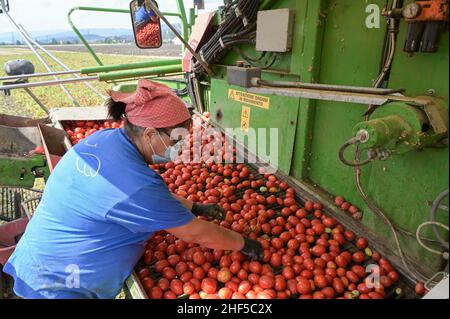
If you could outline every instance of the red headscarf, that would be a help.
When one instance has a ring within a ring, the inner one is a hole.
[[[191,118],[190,114],[185,103],[167,86],[156,82],[144,79],[140,79],[138,83],[138,89],[133,93],[124,93],[111,91],[110,95],[114,102],[121,102],[126,104],[126,108],[125,112],[127,120],[132,124],[143,127],[162,128],[174,127],[186,121]]]

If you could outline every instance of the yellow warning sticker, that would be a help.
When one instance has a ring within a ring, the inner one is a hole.
[[[250,115],[251,111],[250,107],[246,106],[242,106],[241,121],[241,130],[245,132],[248,132],[250,125]]]
[[[243,103],[258,107],[265,109],[269,109],[270,105],[270,98],[265,96],[257,95],[241,91],[233,90],[234,89],[229,89],[228,96],[229,99],[242,103]]]

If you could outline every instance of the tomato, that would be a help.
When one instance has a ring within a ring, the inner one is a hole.
[[[422,296],[426,293],[426,290],[425,286],[423,282],[418,282],[415,287],[415,291],[417,295]]]
[[[231,266],[232,260],[230,256],[229,255],[225,255],[221,257],[219,264],[221,268],[229,268]]]
[[[342,268],[346,268],[348,264],[348,262],[344,256],[340,255],[335,258],[335,262],[337,266]]]
[[[351,242],[355,239],[355,235],[352,231],[348,230],[347,229],[344,233],[344,237],[347,238],[345,239]]]
[[[274,289],[279,292],[280,291],[285,291],[287,287],[287,285],[285,277],[280,275],[277,275],[275,278],[275,280]]]
[[[145,277],[149,277],[150,275],[150,270],[148,268],[145,268],[141,269],[138,273],[138,275],[139,279],[143,280]]]
[[[232,295],[233,297],[233,292],[230,288],[224,287],[225,288],[221,288],[218,292],[218,295],[220,299],[231,299]]]
[[[324,233],[325,231],[325,226],[322,224],[315,224],[312,228],[313,230],[316,235],[320,235]]]
[[[359,282],[359,277],[352,271],[350,270],[346,272],[346,276],[351,283],[355,283],[355,284]]]
[[[334,228],[337,224],[337,220],[333,218],[329,217],[326,218],[322,221],[325,227],[332,228]]]
[[[177,279],[173,279],[170,284],[170,288],[173,293],[178,296],[183,294],[183,283],[181,280]]]
[[[198,267],[193,270],[193,274],[194,278],[199,279],[197,280],[202,280],[205,276],[206,275],[204,269],[200,267]]]
[[[158,282],[158,286],[164,291],[168,290],[170,286],[170,281],[165,278],[161,278]]]
[[[325,288],[328,284],[328,282],[325,276],[323,275],[318,275],[314,276],[314,282],[317,287],[321,288]]]
[[[273,288],[275,284],[275,280],[272,276],[262,275],[259,280],[259,285],[264,289],[269,289]]]
[[[163,292],[161,288],[157,286],[153,287],[148,291],[148,297],[151,299],[162,299],[163,295]]]
[[[205,292],[209,294],[212,294],[216,292],[217,290],[217,281],[214,279],[210,278],[206,278],[202,280],[201,285],[201,289]]]
[[[395,271],[390,271],[387,276],[390,278],[393,283],[394,283],[398,282],[399,278],[399,274]]]
[[[206,262],[206,258],[203,252],[198,251],[193,254],[193,262],[197,265],[201,266],[202,265]]]
[[[368,294],[371,299],[384,299],[384,298],[380,293],[376,292],[371,292]]]
[[[313,211],[314,207],[314,203],[310,201],[306,201],[304,207],[307,211]]]
[[[218,272],[217,276],[217,280],[222,283],[226,283],[231,280],[232,276],[233,276],[231,272],[228,268],[223,268]]]
[[[145,277],[144,279],[143,277],[142,284],[143,286],[146,291],[150,290],[154,285],[154,281],[153,279],[149,277]]]
[[[296,288],[297,288],[297,292],[300,294],[308,294],[312,292],[312,289],[310,281],[308,279],[301,277],[298,281]]]
[[[162,272],[163,269],[171,265],[169,263],[167,260],[163,259],[164,260],[158,260],[160,261],[156,262],[154,268],[156,272]]]
[[[319,257],[323,255],[326,251],[326,247],[322,246],[324,245],[317,244],[319,245],[315,245],[311,250],[311,252],[314,256]]]
[[[359,251],[357,252],[356,252],[352,255],[352,259],[355,263],[360,264],[364,262],[365,260],[365,254],[363,252]]]
[[[184,282],[183,289],[183,293],[189,295],[191,295],[195,293],[195,287],[193,283],[191,282],[186,282],[185,284]]]
[[[356,245],[358,249],[362,250],[366,248],[368,244],[367,239],[366,239],[362,237],[357,240]]]
[[[246,299],[244,294],[243,294],[239,292],[234,292],[232,295],[231,299],[238,299],[243,300],[241,299]]]
[[[272,255],[270,259],[270,264],[274,267],[280,267],[282,263],[281,261],[281,257],[279,253],[276,253],[272,254]]]
[[[167,260],[168,260],[168,261],[171,266],[175,266],[181,261],[181,257],[178,255],[170,255]]]
[[[279,238],[273,238],[271,242],[272,246],[273,247],[278,250],[280,250],[284,245],[283,240]]]
[[[164,294],[163,298],[166,299],[176,299],[177,297],[177,296],[174,292],[170,291],[166,291]]]
[[[350,269],[360,278],[364,278],[366,275],[367,274],[365,268],[359,265],[355,265]]]
[[[337,278],[334,278],[332,284],[334,289],[338,294],[342,294],[345,290],[345,286],[341,279]]]
[[[240,283],[238,288],[238,292],[244,295],[248,293],[250,290],[252,286],[252,285],[249,281],[245,280]]]
[[[177,274],[175,270],[173,268],[169,267],[165,267],[162,272],[164,278],[166,278],[170,281],[176,278]]]
[[[322,289],[321,292],[326,298],[331,299],[335,297],[335,290],[331,287],[326,287]]]
[[[250,272],[254,273],[259,274],[262,272],[262,264],[261,266],[260,262],[255,261],[251,261],[249,264],[249,268]]]

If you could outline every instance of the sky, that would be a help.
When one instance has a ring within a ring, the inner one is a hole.
[[[10,6],[10,15],[29,32],[55,30],[71,30],[67,20],[67,14],[71,8],[78,6],[90,6],[125,9],[129,8],[130,0],[9,0]],[[122,13],[105,13],[75,12],[73,15],[73,20],[76,26],[80,28],[130,28],[130,21],[129,17]],[[158,3],[162,12],[176,12],[177,8],[175,0],[159,0]],[[0,33],[15,31],[8,18],[0,13]],[[212,10],[216,9],[218,5],[223,4],[223,0],[205,0],[206,10]],[[193,0],[184,0],[186,8],[193,6]]]

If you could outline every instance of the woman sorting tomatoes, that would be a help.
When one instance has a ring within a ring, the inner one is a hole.
[[[171,194],[161,176],[149,168],[149,164],[169,161],[168,155],[177,142],[171,139],[171,132],[178,128],[191,128],[191,117],[185,103],[163,84],[141,79],[134,93],[111,92],[108,106],[110,115],[116,120],[124,119],[124,128],[99,131],[80,142],[68,152],[59,163],[48,180],[43,197],[15,251],[3,270],[14,278],[14,292],[21,298],[115,298],[144,251],[146,241],[156,232],[164,230],[186,242],[194,242],[206,248],[239,251],[252,259],[261,259],[263,250],[258,242],[195,216],[204,216],[212,219],[223,215],[223,209],[215,204],[201,205]]]

